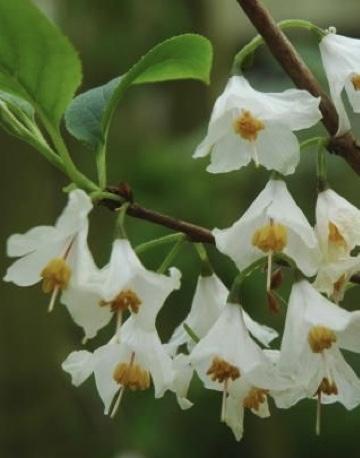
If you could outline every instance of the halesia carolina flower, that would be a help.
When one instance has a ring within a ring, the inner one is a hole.
[[[85,338],[93,338],[99,330],[109,323],[115,314],[120,326],[124,312],[128,311],[139,318],[146,317],[145,323],[154,325],[157,312],[168,294],[179,286],[179,272],[175,269],[170,269],[170,277],[150,271],[144,268],[127,239],[116,239],[113,243],[112,253],[108,265],[102,269],[89,274],[86,282],[75,284],[63,293],[62,300],[75,322],[84,329]],[[154,304],[147,307],[147,303]]]
[[[220,316],[208,333],[195,347],[190,355],[190,359],[205,387],[223,392],[223,398],[221,416],[222,421],[233,423],[232,397],[230,402],[228,396],[231,396],[240,401],[242,398],[243,406],[247,406],[257,411],[262,409],[262,404],[266,402],[266,396],[267,390],[281,387],[281,381],[277,378],[274,370],[264,353],[250,337],[244,323],[241,307],[237,304],[227,303]],[[228,400],[230,403],[230,411],[228,411]],[[242,396],[246,390],[246,395]]]
[[[339,35],[335,33],[328,33],[320,43],[320,50],[323,64],[329,84],[331,96],[336,107],[339,117],[338,135],[341,135],[350,130],[351,126],[349,120],[342,98],[342,93],[344,88],[353,111],[360,114],[360,40]]]
[[[322,265],[319,270],[315,281],[314,286],[317,290],[326,294],[331,300],[337,304],[343,300],[347,286],[352,276],[360,271],[360,257],[347,256],[336,261]]]
[[[156,315],[170,292],[179,286],[179,273],[174,270],[166,285],[161,287],[157,281],[151,283],[151,279],[147,278],[148,282],[144,281],[137,291],[143,296],[142,310],[136,314],[132,314],[121,327],[109,343],[97,349],[93,354],[83,351],[71,353],[63,364],[63,369],[71,375],[73,384],[78,385],[94,372],[97,389],[105,407],[105,414],[115,415],[125,390],[140,391],[148,389],[153,381],[155,392],[155,397],[159,398],[169,389],[173,389],[174,375],[173,362],[159,339],[155,326]]]
[[[352,249],[360,244],[360,210],[346,200],[331,189],[319,193],[316,206],[316,233],[318,237],[324,263],[336,261],[349,255]]]
[[[213,233],[216,241],[216,245],[219,250],[233,259],[240,271],[244,270],[256,261],[264,257],[268,258],[268,266],[267,289],[271,289],[272,257],[277,254],[284,254],[295,262],[299,269],[309,276],[314,275],[318,269],[320,258],[320,254],[317,240],[313,230],[306,219],[304,215],[287,190],[286,185],[283,180],[271,179],[263,190],[240,219],[229,228],[223,230],[215,229]]]
[[[167,345],[170,353],[174,354],[181,345],[186,344],[190,350],[194,347],[194,342],[184,328],[184,322],[193,331],[198,338],[203,338],[214,324],[220,315],[225,306],[229,291],[216,275],[213,274],[209,276],[199,276],[190,311],[185,319],[175,330]],[[254,320],[243,310],[243,316],[246,327],[255,338],[264,345],[267,346],[279,335],[274,329],[260,324]]]
[[[328,403],[341,402],[348,410],[356,407],[360,402],[360,380],[345,360],[340,350],[341,348],[356,352],[360,352],[360,342],[359,338],[360,326],[360,312],[348,312],[326,299],[305,280],[301,280],[294,284],[289,301],[288,309],[278,366],[280,373],[292,375],[298,386],[302,386],[307,397],[317,397],[319,403]],[[295,398],[294,403],[300,399]],[[290,403],[284,407],[290,407]]]
[[[261,164],[268,169],[277,171],[283,174],[290,174],[294,172],[300,157],[300,150],[298,141],[293,131],[309,128],[321,119],[321,114],[319,110],[319,98],[315,98],[303,90],[292,89],[279,93],[264,93],[254,90],[243,76],[232,76],[229,81],[223,93],[216,101],[211,117],[207,135],[194,154],[195,159],[211,154],[211,164],[207,167],[208,172],[217,173],[227,172],[239,169],[253,160],[257,166]]]
[[[92,257],[87,246],[88,220],[88,215],[92,208],[92,202],[84,191],[78,189],[70,192],[68,203],[54,226],[38,226],[23,234],[12,235],[7,241],[7,256],[20,258],[9,267],[3,281],[12,282],[20,286],[29,286],[42,281],[42,288],[45,293],[52,293],[49,307],[50,311],[59,292],[66,290],[72,282],[80,280],[85,272],[94,267]]]

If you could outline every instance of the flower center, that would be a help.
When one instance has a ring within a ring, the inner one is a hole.
[[[43,279],[42,285],[42,289],[44,293],[50,293],[57,289],[66,289],[69,283],[71,275],[71,270],[64,258],[53,258],[41,272],[41,276]]]
[[[216,356],[213,360],[211,365],[207,372],[207,373],[213,381],[217,381],[221,383],[225,382],[231,379],[233,381],[240,377],[240,373],[239,369],[235,366],[229,363],[223,359]]]
[[[121,312],[130,309],[134,313],[138,313],[140,306],[142,302],[135,292],[129,289],[125,289],[120,292],[113,300],[109,301],[101,301],[99,306],[110,306],[113,312]]]
[[[314,354],[315,353],[321,353],[324,349],[329,349],[332,345],[337,340],[335,332],[328,328],[323,326],[313,326],[310,330],[308,334],[308,342]]]
[[[268,392],[267,390],[257,388],[253,387],[253,389],[252,387],[243,401],[243,406],[248,409],[258,411],[261,405],[262,404],[266,401]]]
[[[323,393],[327,395],[337,395],[338,393],[338,389],[334,381],[329,381],[329,379],[325,377],[324,377],[321,382],[318,388],[317,392],[318,396],[319,394]]]
[[[272,252],[281,252],[287,244],[287,229],[284,225],[277,223],[270,222],[270,223],[263,226],[255,231],[252,238],[252,245],[255,246],[265,253]]]
[[[343,247],[346,248],[347,244],[344,238],[338,228],[334,223],[330,222],[329,223],[328,228],[329,232],[328,237],[329,242],[339,247]]]
[[[259,119],[253,116],[250,111],[242,110],[242,114],[233,121],[233,126],[235,133],[240,135],[244,139],[250,141],[255,141],[257,138],[259,132],[265,128],[265,124]]]
[[[150,386],[150,376],[149,372],[137,364],[131,363],[119,363],[115,368],[113,374],[113,378],[118,384],[123,386],[133,391],[142,391],[148,389]]]
[[[355,90],[358,91],[360,90],[360,74],[357,74],[352,77],[351,81]]]

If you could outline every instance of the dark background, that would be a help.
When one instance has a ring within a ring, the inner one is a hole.
[[[126,395],[117,418],[113,422],[103,415],[103,408],[92,380],[78,389],[73,387],[59,366],[69,352],[80,347],[81,332],[71,321],[64,307],[58,304],[50,317],[46,312],[47,297],[43,296],[38,285],[27,289],[1,283],[0,331],[0,458],[223,458],[233,456],[279,458],[358,456],[359,408],[349,413],[339,405],[324,408],[323,431],[320,438],[314,437],[315,404],[305,400],[289,411],[272,411],[272,417],[266,421],[247,414],[245,439],[237,444],[230,430],[219,423],[220,395],[206,391],[195,381],[191,394],[196,406],[185,412],[180,411],[172,393],[155,402],[151,392]],[[66,33],[79,51],[84,67],[83,90],[101,84],[126,71],[140,56],[156,43],[176,34],[192,31],[206,35],[214,44],[215,58],[211,85],[206,87],[196,82],[176,82],[131,89],[123,100],[114,122],[109,149],[109,182],[129,181],[137,200],[147,206],[208,227],[225,227],[237,219],[266,183],[268,173],[251,167],[225,175],[212,175],[205,172],[206,161],[193,161],[192,152],[203,135],[214,99],[225,85],[234,53],[253,36],[254,31],[234,0],[76,0],[44,0],[38,3]],[[60,190],[68,182],[35,152],[15,139],[0,132],[1,157],[0,230],[2,276],[10,262],[5,256],[5,243],[8,236],[40,224],[52,224],[67,200]],[[324,27],[335,24],[341,34],[360,36],[358,21],[360,9],[358,0],[305,0],[301,2],[277,0],[267,2],[278,20],[291,17],[309,19]],[[183,272],[183,288],[171,297],[159,317],[159,332],[164,340],[188,310],[199,266],[192,247],[184,248],[176,263]],[[309,218],[313,222],[315,192],[314,151],[307,149],[295,176],[288,178],[289,187]],[[292,86],[266,50],[257,53],[254,69],[248,74],[255,87],[274,91]],[[264,294],[264,276],[260,273],[246,282],[244,305],[256,318],[282,330],[285,310],[275,317],[267,312]],[[105,262],[109,253],[113,230],[113,214],[99,207],[92,214],[90,243],[100,264]],[[330,178],[335,189],[359,206],[358,179],[341,159],[329,156]],[[292,32],[291,36],[310,65],[325,84],[315,39],[306,32]],[[167,233],[164,229],[142,221],[129,220],[128,227],[133,245]],[[68,142],[77,163],[90,174],[94,174],[94,157],[68,137]],[[217,272],[228,285],[235,271],[230,261],[210,250]],[[148,267],[157,268],[167,251],[157,249],[142,258]],[[359,308],[359,293],[355,287],[348,295],[347,305]],[[111,326],[89,345],[90,349],[104,343],[111,334]],[[353,357],[354,367],[359,369],[359,357]]]

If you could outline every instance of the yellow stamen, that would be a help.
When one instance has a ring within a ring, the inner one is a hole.
[[[308,342],[311,348],[314,353],[321,353],[323,350],[328,349],[332,346],[332,344],[336,342],[337,338],[335,332],[328,328],[320,325],[319,326],[315,326],[311,328],[308,334]]]
[[[257,138],[259,132],[265,128],[265,124],[259,119],[253,116],[250,111],[242,110],[242,114],[233,121],[233,126],[235,133],[240,135],[244,139],[250,141],[255,141]]]
[[[272,252],[280,252],[284,249],[287,244],[287,228],[283,225],[279,223],[274,223],[270,223],[265,225],[259,229],[254,232],[252,239],[252,245],[255,246],[265,253]]]
[[[113,374],[114,379],[118,384],[128,388],[133,391],[142,391],[148,389],[150,386],[150,376],[149,372],[137,364],[119,363],[116,367]]]
[[[329,223],[328,228],[329,232],[328,237],[329,242],[339,247],[344,247],[346,249],[347,245],[346,241],[336,225],[334,223],[330,222]]]
[[[213,381],[218,381],[219,383],[223,383],[231,379],[233,381],[240,377],[240,373],[239,369],[235,366],[229,363],[223,359],[216,356],[213,360],[211,365],[207,372],[207,373]]]
[[[325,393],[323,394],[330,395],[337,395],[338,393],[338,389],[335,383],[336,382],[331,381],[326,377],[324,377],[321,382],[318,388],[317,393],[318,394]]]
[[[357,92],[358,91],[360,90],[360,74],[357,74],[353,76],[351,80],[354,88]]]
[[[243,403],[244,407],[249,409],[252,410],[259,411],[260,406],[266,401],[268,392],[267,390],[257,388],[253,387],[253,389],[252,387],[243,401]]]
[[[67,263],[65,259],[61,258],[53,258],[48,264],[41,272],[41,276],[43,279],[42,285],[42,289],[44,293],[50,293],[56,290],[62,290],[66,289],[69,283],[71,275],[71,270]]]
[[[98,304],[101,306],[110,306],[113,312],[122,312],[129,309],[134,313],[138,313],[140,306],[142,302],[135,292],[129,289],[127,289],[120,292],[113,300],[109,301],[102,301]]]

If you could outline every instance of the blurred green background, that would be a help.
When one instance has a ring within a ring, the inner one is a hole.
[[[125,396],[120,412],[113,422],[103,415],[103,408],[92,379],[76,390],[59,366],[71,350],[80,348],[81,332],[71,321],[64,307],[59,304],[51,316],[46,313],[47,300],[38,287],[23,288],[1,283],[0,339],[0,458],[222,458],[233,456],[279,458],[358,456],[359,409],[349,413],[339,405],[324,408],[323,431],[320,439],[314,436],[315,404],[305,400],[289,411],[272,411],[272,417],[266,421],[247,414],[244,441],[236,443],[230,430],[219,422],[220,395],[206,391],[195,381],[190,395],[196,406],[185,412],[180,411],[172,394],[159,401],[154,400],[151,392]],[[185,32],[196,32],[206,35],[214,44],[215,58],[211,85],[207,87],[193,81],[132,88],[126,95],[116,117],[111,136],[109,156],[110,183],[130,182],[137,200],[144,205],[208,227],[225,227],[237,219],[266,183],[268,173],[251,167],[226,175],[212,175],[205,172],[206,161],[194,161],[190,156],[203,135],[213,102],[225,84],[234,54],[255,32],[234,0],[37,0],[38,4],[66,33],[79,51],[84,67],[83,90],[103,83],[122,73],[154,44],[168,37]],[[0,132],[1,156],[1,271],[3,275],[10,262],[5,256],[5,243],[8,236],[39,224],[52,224],[66,200],[60,189],[68,182],[33,150]],[[337,25],[339,33],[360,37],[358,21],[360,9],[359,0],[304,0],[300,2],[266,0],[277,20],[293,17],[309,19],[324,27]],[[199,267],[192,247],[184,248],[176,263],[183,272],[183,288],[171,297],[159,317],[159,329],[163,339],[167,339],[178,322],[188,311]],[[315,191],[314,152],[307,149],[295,176],[288,178],[289,187],[309,218],[313,222]],[[285,311],[274,316],[267,311],[264,293],[264,276],[259,274],[247,281],[244,291],[244,306],[254,317],[282,330]],[[256,87],[267,90],[280,90],[292,85],[267,52],[263,50],[258,53],[249,77]],[[90,241],[99,264],[106,262],[113,233],[113,215],[102,207],[93,212]],[[335,189],[360,207],[358,178],[341,159],[329,156],[330,178]],[[290,34],[320,79],[325,83],[314,38],[303,32]],[[129,220],[128,227],[132,242],[136,244],[167,233],[164,229],[142,221]],[[94,159],[89,152],[68,138],[76,162],[90,174],[94,174]],[[230,261],[210,250],[217,271],[228,286],[235,271]],[[143,257],[147,266],[156,268],[167,252],[159,249]],[[103,331],[88,347],[93,348],[104,343],[112,333],[110,328]],[[348,295],[347,304],[358,309],[359,293],[356,287]],[[359,357],[352,357],[354,366],[360,374]],[[355,129],[359,132],[359,118],[354,120]]]

